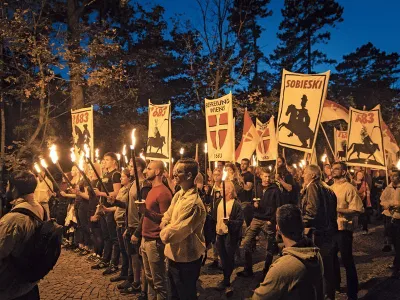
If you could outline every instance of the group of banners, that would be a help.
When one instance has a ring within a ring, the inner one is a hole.
[[[330,72],[309,75],[293,73],[284,70],[283,73],[278,116],[275,129],[275,120],[273,116],[265,124],[257,118],[255,127],[246,108],[243,118],[243,135],[239,145],[235,150],[235,120],[233,116],[233,102],[231,93],[217,99],[205,99],[205,114],[209,161],[234,161],[239,162],[244,158],[250,159],[255,151],[258,161],[276,160],[278,153],[278,145],[302,151],[306,154],[315,155],[315,146],[318,130],[322,122],[328,122],[342,119],[348,123],[348,131],[334,129],[334,152],[336,160],[346,161],[349,165],[367,167],[378,169],[386,169],[388,159],[393,162],[399,149],[395,139],[387,125],[383,122],[379,105],[370,111],[358,110],[351,107],[349,111],[339,104],[326,99],[327,90]],[[154,105],[149,101],[149,108],[148,139],[146,145],[146,158],[168,162],[172,159],[171,152],[171,104]],[[76,155],[80,154],[85,144],[89,145],[93,155],[94,145],[93,136],[93,107],[72,111],[72,131]]]

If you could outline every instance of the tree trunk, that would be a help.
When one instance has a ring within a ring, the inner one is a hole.
[[[309,29],[307,32],[307,68],[308,74],[311,74],[312,70],[311,61],[311,34]]]
[[[68,64],[69,64],[71,85],[71,108],[76,109],[84,107],[84,97],[82,85],[82,79],[80,71],[80,56],[74,53],[79,47],[80,37],[79,28],[79,24],[80,16],[82,11],[82,7],[79,7],[76,0],[68,0],[68,19],[69,41],[69,49],[72,55],[70,56]]]

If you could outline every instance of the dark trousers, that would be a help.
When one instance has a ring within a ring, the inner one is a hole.
[[[337,254],[340,250],[341,259],[346,271],[347,291],[347,296],[352,299],[357,299],[358,287],[358,279],[357,272],[354,261],[353,256],[352,250],[353,238],[353,232],[346,230],[340,230],[335,234],[333,242],[334,265],[335,277],[335,284],[337,289],[340,288],[340,283],[341,279],[340,272],[340,266]]]
[[[124,244],[127,254],[129,266],[128,269],[128,280],[132,282],[135,280],[134,275],[132,261],[132,255],[134,255],[138,253],[137,249],[137,245],[133,245],[131,242],[131,234],[128,232],[125,236],[124,240]],[[138,279],[137,282],[139,281]]]
[[[128,255],[126,250],[124,241],[123,234],[125,230],[125,227],[117,227],[117,235],[119,246],[119,248],[122,260],[121,273],[122,276],[128,276],[128,270],[130,265]]]
[[[116,226],[113,213],[106,213],[100,220],[104,243],[103,261],[107,262],[111,262],[113,265],[118,266],[120,253],[117,235]]]
[[[89,205],[88,201],[83,200],[80,204],[78,208],[77,218],[78,224],[78,231],[80,235],[79,239],[79,243],[81,243],[85,245],[86,246],[90,246],[90,235],[89,226],[88,211]]]
[[[276,238],[276,223],[270,223],[269,226],[267,221],[254,218],[246,230],[243,242],[243,247],[245,251],[245,270],[252,273],[252,265],[253,267],[252,258],[252,245],[256,242],[256,238],[262,231],[266,237],[267,241],[267,253],[264,266],[264,272],[267,272],[271,264],[272,264],[273,256],[277,249]]]
[[[400,271],[400,219],[393,219],[392,228],[391,226],[392,237],[392,241],[394,246],[395,252],[395,256],[393,264],[396,271]]]
[[[327,297],[327,299],[335,299],[335,272],[334,267],[333,238],[331,235],[315,232],[312,237],[313,237],[313,241],[316,246],[320,249],[320,253],[322,258],[324,270],[324,293]]]
[[[100,221],[96,222],[91,222],[89,223],[92,241],[94,248],[95,255],[96,254],[102,256],[104,245],[103,236],[101,228]]]
[[[232,245],[229,241],[228,234],[225,235],[217,235],[216,240],[216,244],[221,261],[223,272],[224,280],[224,284],[227,286],[231,285],[230,284],[230,280],[232,273],[234,269],[235,261],[235,254],[238,248],[238,243],[233,243]]]
[[[194,261],[185,263],[177,262],[168,259],[168,276],[171,292],[171,300],[197,300],[197,293],[196,284],[200,274],[202,258],[201,256],[200,258]]]
[[[38,285],[36,285],[31,291],[24,295],[16,298],[13,299],[15,300],[40,300],[40,297]]]
[[[364,213],[360,214],[359,219],[359,223],[361,224],[363,232],[364,231],[368,231],[368,225],[370,222],[370,208],[364,205]]]
[[[243,212],[244,218],[246,225],[246,227],[249,227],[253,218],[253,204],[250,202],[242,202],[241,204]]]
[[[384,227],[384,241],[385,245],[391,245],[392,243],[392,218],[385,215],[383,215]]]

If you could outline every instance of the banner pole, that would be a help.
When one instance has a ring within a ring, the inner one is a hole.
[[[334,158],[335,158],[335,154],[332,147],[327,135],[327,134],[321,122],[320,125],[320,126],[327,141],[330,149],[332,153],[333,157]]]

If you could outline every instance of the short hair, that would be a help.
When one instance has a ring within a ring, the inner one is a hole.
[[[281,159],[283,164],[285,165],[286,164],[286,160],[283,156],[279,155],[277,159]]]
[[[333,163],[332,166],[335,165],[340,165],[342,170],[347,172],[348,168],[346,163],[341,161],[337,161]]]
[[[271,174],[271,172],[268,168],[264,167],[260,167],[260,174],[264,173],[267,174]]]
[[[317,165],[311,164],[306,167],[307,168],[317,177],[315,178],[321,178],[322,173],[320,167]]]
[[[235,172],[239,171],[238,170],[235,164],[233,163],[227,163],[226,165],[225,163],[225,168],[229,167]]]
[[[160,170],[160,175],[163,175],[164,173],[165,167],[164,163],[160,160],[155,160],[150,162],[152,163],[156,166],[154,167]]]
[[[130,170],[127,168],[124,169],[120,172],[124,174],[129,178],[130,178]]]
[[[141,168],[142,172],[146,169],[146,162],[141,158],[136,157],[135,159],[137,167],[140,168]]]
[[[34,174],[29,171],[23,170],[21,171],[16,171],[11,174],[9,179],[10,183],[10,188],[16,189],[15,190],[16,193],[13,196],[20,197],[30,194],[34,192],[37,186],[37,181]]]
[[[276,216],[277,225],[279,226],[280,231],[284,236],[293,240],[299,240],[303,235],[304,227],[302,219],[302,215],[300,209],[296,206],[292,204],[286,204],[281,206],[277,209]]]
[[[250,164],[250,160],[248,158],[244,158],[240,161],[244,161]]]
[[[118,161],[117,155],[113,152],[109,152],[105,153],[103,157],[107,157],[107,156],[111,158],[115,161]]]
[[[183,165],[183,169],[185,173],[186,174],[190,172],[192,175],[194,180],[198,173],[198,171],[199,167],[197,162],[194,159],[190,158],[183,158],[177,161],[179,162],[176,163],[179,163]]]

